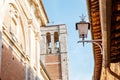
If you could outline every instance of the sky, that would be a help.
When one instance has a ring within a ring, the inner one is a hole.
[[[89,19],[88,21],[88,16],[87,9],[86,0],[43,0],[43,2],[46,12],[48,16],[49,21],[48,25],[65,24],[66,24],[68,35],[68,54],[69,64],[68,62],[69,66],[69,80],[92,80],[92,77],[94,69],[94,61],[92,49],[92,44],[90,43],[85,43],[85,46],[83,47],[82,43],[78,43],[76,42],[82,39],[79,39],[78,35],[78,31],[76,31],[75,24],[81,20],[79,16],[81,16],[83,13],[86,17],[85,18],[87,19],[85,19],[88,23]],[[88,34],[88,38],[85,40],[91,40],[91,34],[89,30]]]

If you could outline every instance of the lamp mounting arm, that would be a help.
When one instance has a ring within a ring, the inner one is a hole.
[[[103,51],[102,46],[97,42],[101,42],[102,40],[103,39],[98,39],[96,40],[86,40],[78,41],[78,43],[84,42],[83,43],[85,42],[90,43],[92,43],[96,45],[100,48],[101,52],[101,55]]]

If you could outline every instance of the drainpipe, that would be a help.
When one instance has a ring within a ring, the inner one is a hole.
[[[110,3],[111,5],[111,0],[99,0],[99,3],[100,7],[99,5],[100,9],[100,20],[101,24],[102,38],[103,52],[103,64],[105,68],[110,67],[108,66],[109,64],[110,59],[109,61],[110,55],[110,43],[109,45],[110,41],[110,30],[111,24],[110,26],[111,20],[111,16],[110,12],[111,14],[110,8],[111,10],[111,6]],[[110,14],[107,14],[108,13]]]
[[[99,3],[100,7],[99,5],[100,9],[100,18],[101,24],[102,34],[102,38],[103,52],[103,65],[105,69],[106,70],[112,75],[118,79],[119,80],[120,80],[120,76],[111,70],[110,65],[110,34],[111,30],[110,32],[111,28],[110,30],[111,26],[111,10],[112,6],[111,8],[112,4],[111,1],[113,0],[99,0]]]

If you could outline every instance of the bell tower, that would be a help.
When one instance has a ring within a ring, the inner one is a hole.
[[[68,75],[68,58],[67,43],[67,31],[66,26],[65,24],[61,24],[59,25],[54,25],[43,27],[41,29],[41,35],[42,33],[41,38],[41,60],[46,69],[52,80],[69,80]]]

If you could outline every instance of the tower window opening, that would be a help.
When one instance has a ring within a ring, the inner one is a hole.
[[[59,53],[60,51],[60,43],[58,42],[56,42],[56,52]]]
[[[49,55],[52,51],[51,40],[51,34],[49,32],[46,34],[47,46],[47,52]]]
[[[53,52],[52,51],[51,41],[48,45],[48,52],[49,54]]]
[[[54,35],[54,39],[55,49],[56,53],[59,53],[60,51],[59,47],[60,49],[59,37],[59,36],[58,32],[55,32]]]

